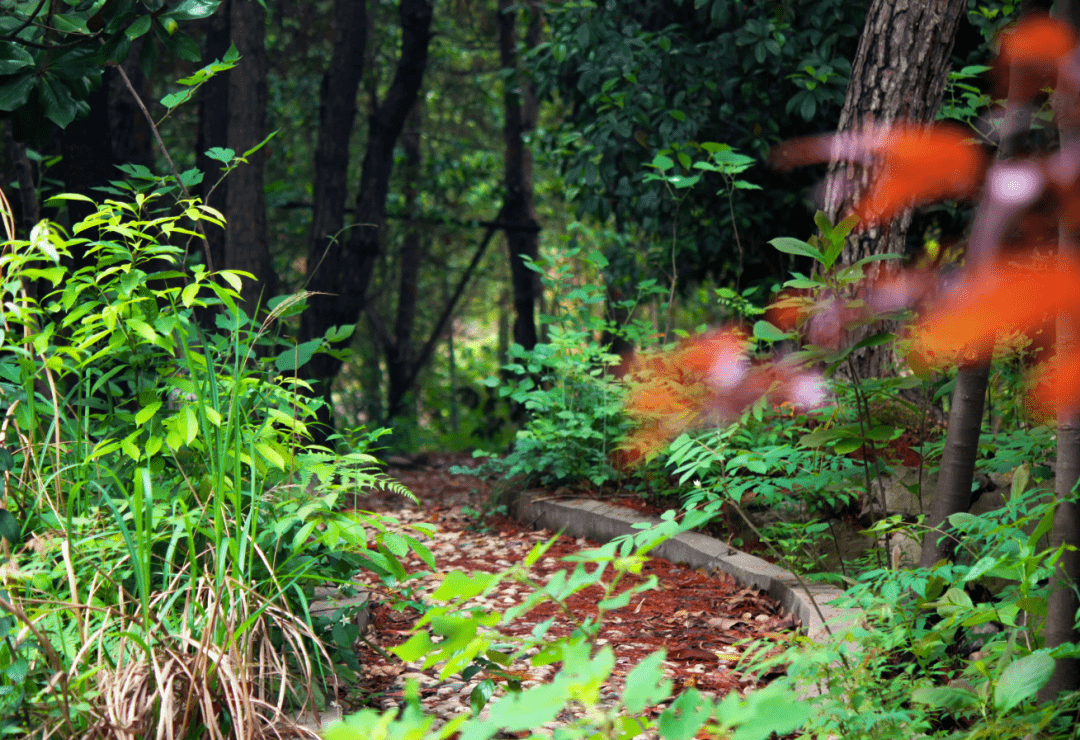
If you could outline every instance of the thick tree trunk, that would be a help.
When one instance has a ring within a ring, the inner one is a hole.
[[[860,39],[839,123],[839,131],[849,131],[871,124],[890,124],[897,121],[931,122],[940,106],[949,70],[949,60],[960,19],[967,8],[967,0],[872,0]],[[841,263],[850,264],[868,255],[888,253],[903,254],[911,215],[907,212],[892,222],[854,233],[845,246]],[[826,195],[825,210],[834,223],[845,215],[867,186],[874,173],[856,164],[838,163],[831,167],[831,175],[840,176],[845,187],[832,189]],[[862,349],[852,357],[858,377],[880,377],[888,374],[896,359],[890,344]],[[851,333],[850,341],[855,343],[872,333],[895,328],[878,324]],[[870,265],[871,272],[884,263]]]
[[[537,259],[539,226],[534,208],[531,153],[524,141],[524,136],[536,127],[537,101],[533,85],[524,75],[518,74],[515,29],[518,17],[517,6],[512,0],[498,0],[497,19],[501,67],[514,73],[506,78],[504,93],[505,118],[504,135],[505,146],[504,181],[506,192],[500,219],[508,224],[505,230],[509,252],[515,312],[513,334],[515,342],[527,349],[532,349],[538,341],[535,316],[535,308],[540,291],[537,274],[526,267],[524,258]],[[530,16],[525,45],[530,49],[539,43],[542,25],[538,4],[532,1],[529,8]]]
[[[364,308],[367,290],[380,252],[380,232],[385,216],[385,207],[394,158],[394,147],[419,90],[426,67],[432,16],[431,0],[401,0],[399,10],[402,33],[402,46],[394,78],[384,100],[375,106],[369,120],[369,133],[355,210],[355,225],[347,238],[328,245],[318,260],[308,260],[308,289],[327,294],[312,296],[309,310],[302,315],[301,341],[322,337],[331,326],[357,323]],[[322,383],[322,392],[328,396],[330,385],[343,363],[339,359],[320,353],[305,368],[309,378]]]
[[[267,243],[267,219],[264,188],[265,148],[247,156],[247,163],[239,165],[229,176],[229,186],[226,197],[226,216],[224,268],[250,272],[256,279],[244,282],[242,297],[246,311],[253,316],[257,307],[273,295],[275,277]],[[239,65],[228,73],[228,113],[227,134],[228,146],[240,155],[259,144],[266,137],[267,79],[267,57],[265,47],[265,10],[254,0],[229,0],[229,33],[241,57]]]
[[[215,147],[224,148],[228,146],[228,114],[229,92],[229,73],[216,75],[199,90],[199,115],[196,148],[196,166],[204,175],[199,192],[203,202],[224,213],[227,199],[228,177],[218,184],[224,164],[205,156],[208,150]],[[203,58],[205,62],[222,59],[230,46],[229,19],[229,7],[232,0],[224,0],[213,15],[207,19]],[[203,221],[211,263],[207,269],[217,270],[222,269],[225,263],[225,230]]]
[[[400,273],[396,315],[393,334],[385,344],[388,384],[387,416],[391,418],[405,411],[405,396],[411,389],[410,379],[414,360],[413,333],[417,309],[420,266],[423,260],[427,239],[422,236],[421,229],[412,219],[419,211],[419,190],[421,175],[421,135],[423,102],[422,98],[415,103],[402,136],[402,144],[405,156],[404,163],[406,229],[399,256]]]

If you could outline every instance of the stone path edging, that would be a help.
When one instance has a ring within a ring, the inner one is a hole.
[[[793,574],[760,558],[737,550],[714,538],[696,532],[684,532],[661,544],[652,551],[655,555],[671,562],[684,563],[693,568],[704,568],[711,572],[718,570],[730,574],[741,584],[760,588],[799,618],[808,637],[818,642],[828,635],[825,624],[835,627],[853,623],[859,617],[855,612],[830,606],[826,603],[842,595],[843,591],[832,586],[806,582],[826,622],[819,615],[806,591]],[[518,509],[518,519],[527,525],[605,543],[620,536],[640,532],[632,525],[642,522],[660,523],[660,519],[636,511],[592,500],[563,501],[524,499]]]

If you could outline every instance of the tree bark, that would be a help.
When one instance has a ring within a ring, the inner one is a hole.
[[[1051,577],[1048,610],[1043,633],[1046,648],[1053,648],[1063,644],[1080,642],[1080,631],[1077,627],[1077,614],[1080,604],[1076,588],[1080,580],[1080,509],[1075,500],[1074,491],[1080,478],[1080,408],[1059,412],[1057,423],[1057,444],[1055,492],[1058,507],[1050,535],[1050,547],[1069,546],[1073,549],[1064,552]],[[1039,692],[1040,701],[1053,701],[1063,691],[1075,691],[1080,688],[1080,660],[1073,658],[1057,658],[1051,679]],[[1080,347],[1080,324],[1077,316],[1062,314],[1056,319],[1056,357],[1068,357]],[[1080,0],[1058,0],[1057,16],[1080,30]],[[1059,255],[1075,258],[1080,250],[1076,247],[1075,234],[1062,233],[1059,238]],[[1080,133],[1078,127],[1059,124],[1062,145],[1076,140]]]
[[[366,304],[366,294],[380,251],[380,233],[385,217],[385,208],[394,157],[394,147],[418,93],[426,67],[432,16],[431,0],[401,0],[399,10],[402,33],[401,50],[394,78],[383,101],[374,105],[369,121],[368,140],[355,208],[355,225],[348,237],[327,245],[319,260],[308,259],[308,289],[325,294],[312,296],[309,310],[302,315],[301,341],[322,337],[328,329],[336,325],[356,324]],[[342,360],[320,353],[305,368],[308,378],[321,384],[321,392],[328,397],[331,383],[341,367]]]
[[[414,363],[413,333],[417,311],[419,274],[427,240],[421,236],[421,228],[408,217],[419,212],[418,201],[422,162],[420,145],[421,137],[423,101],[421,97],[414,105],[402,136],[402,143],[405,156],[404,169],[406,193],[405,201],[406,231],[399,254],[400,273],[397,306],[393,334],[385,344],[388,384],[387,416],[391,419],[405,410],[405,396],[411,389],[410,378]]]
[[[872,0],[860,39],[838,127],[841,132],[854,130],[872,123],[886,125],[902,120],[917,122],[932,122],[941,103],[949,68],[949,61],[960,19],[967,8],[967,0]],[[853,233],[848,239],[840,263],[849,265],[869,255],[888,253],[903,254],[912,214],[908,211],[892,222]],[[872,171],[853,163],[834,163],[830,168],[830,176],[847,185],[843,188],[832,188],[826,195],[825,211],[834,223],[844,216],[868,185],[873,175]],[[890,344],[861,349],[851,357],[858,377],[881,377],[889,374],[896,357]],[[850,333],[850,342],[856,343],[872,333],[893,330],[895,326],[877,324]],[[883,263],[870,264],[867,273],[874,273]]]
[[[119,164],[137,164],[153,169],[153,135],[148,121],[121,77],[115,74],[110,81],[108,110],[113,160]],[[146,76],[139,61],[143,45],[149,38],[144,36],[135,40],[122,66],[134,89],[145,104],[150,101],[152,93]]]
[[[205,156],[208,150],[215,147],[224,148],[228,146],[228,124],[229,80],[230,72],[216,75],[203,85],[199,92],[199,115],[196,148],[196,166],[204,175],[199,191],[202,202],[224,213],[226,208],[229,177],[217,184],[224,164]],[[229,6],[233,0],[224,0],[213,15],[207,19],[203,56],[204,61],[221,60],[230,46],[229,19]],[[207,269],[216,270],[223,269],[225,262],[225,230],[207,222],[203,222],[211,263]]]
[[[344,217],[351,136],[356,116],[356,99],[363,70],[367,36],[367,15],[366,0],[334,0],[332,55],[320,87],[320,115],[315,156],[312,223],[308,251],[308,275],[312,274],[331,247],[334,240],[343,239]]]
[[[505,115],[504,136],[505,148],[504,171],[505,197],[500,219],[509,224],[505,230],[510,260],[515,316],[513,331],[514,341],[529,351],[538,341],[535,316],[535,307],[540,292],[538,276],[526,266],[525,258],[537,259],[539,225],[536,218],[533,195],[531,153],[524,140],[525,135],[536,127],[537,99],[532,83],[518,71],[516,42],[517,6],[513,0],[498,0],[497,20],[501,67],[512,75],[505,78],[504,99]],[[542,27],[542,20],[537,2],[529,2],[530,17],[526,35],[526,47],[531,48],[539,44]]]
[[[247,156],[247,163],[239,165],[229,176],[230,182],[226,197],[226,218],[224,268],[250,272],[256,279],[245,281],[241,293],[245,309],[253,317],[258,306],[273,295],[275,277],[267,242],[267,219],[264,188],[265,148]],[[265,10],[254,0],[229,0],[229,30],[231,39],[241,57],[237,67],[228,72],[228,101],[227,134],[228,146],[240,156],[261,142],[266,136],[267,78],[267,58],[265,46]]]
[[[960,367],[952,397],[938,486],[925,522],[928,529],[923,539],[920,567],[931,568],[942,559],[951,558],[956,541],[947,535],[946,519],[952,514],[968,510],[980,435],[984,404],[989,373],[989,364],[979,363]]]

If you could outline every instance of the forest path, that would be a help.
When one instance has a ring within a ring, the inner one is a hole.
[[[783,646],[795,636],[795,622],[775,601],[756,589],[742,587],[727,575],[713,576],[653,557],[645,566],[640,577],[657,576],[660,588],[635,597],[627,607],[610,613],[597,640],[597,646],[611,645],[617,659],[613,679],[604,690],[604,698],[614,702],[622,693],[622,679],[635,664],[655,650],[667,648],[666,675],[674,681],[676,694],[689,686],[716,697],[758,686],[761,682],[743,672],[738,664],[750,640],[760,639]],[[428,542],[440,571],[412,580],[412,600],[419,605],[437,588],[445,574],[453,570],[495,572],[520,562],[535,544],[555,536],[550,531],[534,531],[502,515],[480,520],[476,514],[486,504],[486,485],[478,479],[449,473],[450,466],[472,464],[468,456],[433,454],[399,462],[388,472],[407,486],[421,502],[419,506],[399,496],[378,492],[355,500],[356,508],[389,513],[404,522],[430,522],[438,527],[434,538]],[[421,671],[419,666],[388,661],[363,643],[359,651],[365,674],[354,698],[356,704],[386,708],[399,705],[406,678],[418,680],[425,708],[445,720],[467,709],[473,688],[490,674],[483,672],[465,682],[459,674],[440,682],[436,668]],[[393,606],[390,593],[371,576],[366,583],[372,595],[372,615],[367,639],[385,650],[404,642],[420,613],[414,606]],[[599,544],[561,535],[532,570],[533,581],[542,584],[557,570],[573,568],[560,558]],[[549,636],[567,635],[575,626],[550,603],[544,603],[507,629],[508,634],[527,635],[538,622],[555,617]],[[475,601],[481,607],[502,611],[524,599],[529,587],[507,579],[491,594]],[[520,678],[523,688],[546,681],[554,672],[554,666],[533,667],[525,659],[510,667],[509,673]],[[593,587],[570,598],[566,604],[578,620],[594,613],[600,587]],[[405,566],[412,572],[427,571],[427,566],[410,554]]]

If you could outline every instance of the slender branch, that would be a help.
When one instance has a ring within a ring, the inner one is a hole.
[[[121,65],[117,63],[115,66],[130,93],[139,107],[152,130],[158,145],[169,166],[170,170],[180,187],[186,199],[191,200],[192,196],[183,182],[177,169],[148,110]],[[201,219],[194,219],[196,228],[202,237],[202,243],[208,271],[213,272],[214,268],[209,248],[208,240],[202,224]]]

